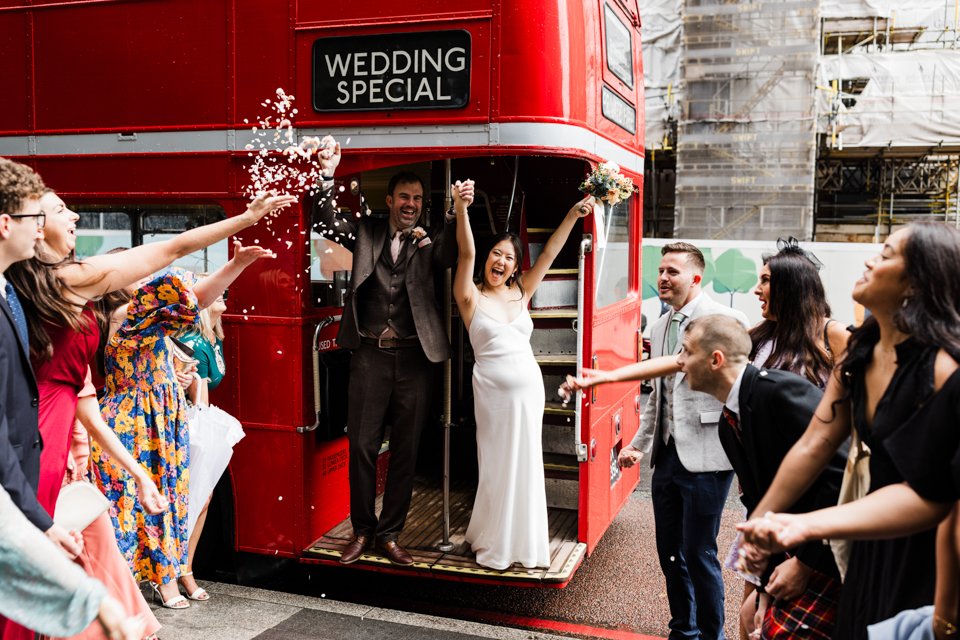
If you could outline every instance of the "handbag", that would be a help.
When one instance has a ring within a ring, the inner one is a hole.
[[[838,505],[842,505],[864,497],[868,493],[870,484],[870,472],[869,468],[870,448],[862,441],[855,427],[851,437],[851,443],[839,493]],[[831,539],[829,542],[842,580],[845,576],[848,567],[853,541]]]
[[[56,503],[53,521],[60,526],[67,530],[83,531],[110,507],[110,502],[93,484],[83,481],[77,481],[69,484],[62,488]]]
[[[203,508],[230,462],[233,454],[233,448],[245,435],[240,422],[231,415],[212,405],[208,406],[198,405],[188,425],[190,444],[189,461],[188,536],[192,534]]]

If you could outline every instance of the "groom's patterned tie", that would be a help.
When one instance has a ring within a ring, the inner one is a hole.
[[[7,282],[5,289],[7,303],[9,307],[21,341],[25,350],[29,351],[29,337],[27,325],[23,310],[14,288],[11,283]]]

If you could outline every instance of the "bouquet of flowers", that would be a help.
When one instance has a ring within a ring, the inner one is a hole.
[[[612,206],[630,198],[636,189],[632,180],[621,174],[618,164],[610,162],[605,162],[599,164],[586,178],[580,185],[579,190],[584,193],[593,196],[599,200]]]

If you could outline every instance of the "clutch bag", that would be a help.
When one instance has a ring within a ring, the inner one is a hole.
[[[62,488],[55,507],[54,522],[67,530],[82,531],[108,509],[110,504],[108,499],[92,484],[88,482],[80,481],[68,484]]]

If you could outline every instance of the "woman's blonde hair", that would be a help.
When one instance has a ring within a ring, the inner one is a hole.
[[[199,316],[200,334],[211,344],[215,344],[217,339],[224,340],[224,334],[222,324],[222,317],[217,319],[216,324],[212,323],[209,314],[208,308],[205,308],[200,311]]]

